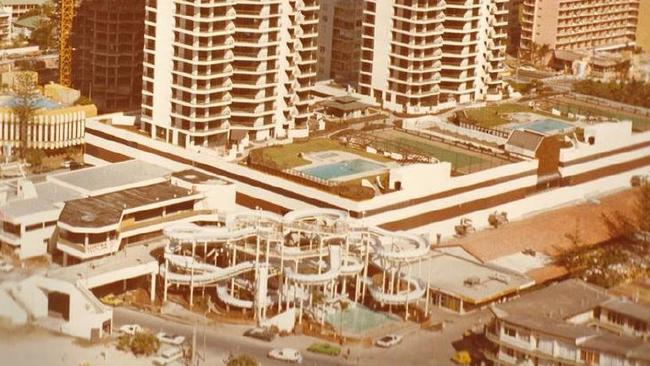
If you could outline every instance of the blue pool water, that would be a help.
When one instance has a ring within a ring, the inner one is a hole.
[[[372,162],[364,159],[354,159],[352,160],[346,160],[335,163],[322,165],[301,170],[305,174],[326,180],[352,175],[385,168],[385,166],[381,164]]]
[[[348,308],[346,310],[337,312],[332,314],[326,314],[325,321],[331,325],[339,331],[360,335],[372,329],[394,322],[395,321],[385,314],[374,312],[358,304],[357,306]]]
[[[572,125],[555,120],[551,119],[546,119],[542,120],[538,120],[521,126],[518,128],[531,130],[546,134],[560,133],[566,131],[570,130],[574,128]]]
[[[33,101],[34,107],[38,109],[55,109],[60,107],[56,102],[50,100],[43,97],[39,97]],[[6,98],[0,101],[0,107],[13,107],[16,102],[16,99],[12,97],[13,98]]]

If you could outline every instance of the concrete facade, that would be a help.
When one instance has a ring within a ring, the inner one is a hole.
[[[144,73],[143,81],[142,128],[153,137],[184,147],[200,146],[214,148],[226,147],[229,132],[234,129],[249,131],[252,141],[286,136],[290,129],[305,126],[309,116],[308,107],[312,103],[311,90],[316,77],[318,22],[318,2],[314,0],[296,2],[287,0],[255,2],[245,1],[214,2],[208,5],[184,3],[174,7],[151,0],[146,2]]]
[[[522,4],[523,8],[521,43],[521,50],[531,50],[534,44],[538,46],[548,45],[551,50],[586,49],[592,49],[613,50],[634,47],[635,43],[640,0],[524,0]]]
[[[507,1],[485,0],[416,1],[412,0],[391,0],[387,1],[366,1],[364,9],[361,74],[359,92],[373,97],[385,107],[393,111],[411,114],[420,114],[438,111],[442,107],[479,100],[500,100],[503,85],[501,75],[504,69],[506,31],[508,14]]]

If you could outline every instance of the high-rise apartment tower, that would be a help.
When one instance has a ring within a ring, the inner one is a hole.
[[[501,77],[504,67],[508,13],[507,0],[365,0],[363,21],[362,50],[359,91],[373,97],[385,107],[394,111],[410,114],[435,112],[446,106],[480,100],[497,100],[501,98],[503,83]]]
[[[522,50],[531,50],[534,44],[539,47],[545,45],[554,50],[587,49],[610,50],[634,47],[636,38],[636,30],[639,13],[639,0],[523,0],[521,46]]]
[[[129,111],[139,110],[141,101],[144,24],[144,0],[83,0],[76,9],[71,40],[73,50],[72,65],[72,80],[74,87],[93,100],[100,112]]]
[[[285,135],[289,129],[305,126],[308,121],[312,87],[316,77],[319,0],[146,0],[146,5],[142,118],[141,127],[152,136],[182,146],[220,147],[226,145],[231,130],[247,131],[252,141]]]

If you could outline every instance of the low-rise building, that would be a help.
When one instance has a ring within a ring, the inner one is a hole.
[[[21,16],[31,10],[33,10],[45,4],[48,0],[2,0],[0,3],[2,6],[10,11],[13,18],[16,19],[20,18]]]
[[[485,329],[485,336],[492,343],[484,355],[495,365],[557,365],[558,363],[570,365],[604,365],[641,366],[650,364],[650,344],[639,337],[624,336],[609,332],[599,323],[598,311],[604,303],[609,309],[612,301],[604,289],[576,280],[567,280],[506,303],[494,305],[491,309],[495,319]],[[650,313],[650,309],[646,307],[646,313]]]
[[[46,255],[51,236],[54,231],[61,210],[65,201],[81,197],[78,192],[52,182],[45,182],[34,184],[30,181],[20,181],[16,183],[18,187],[16,194],[0,206],[0,218],[2,226],[0,230],[0,247],[6,252],[14,253],[21,259]]]
[[[45,182],[33,183],[28,180],[6,181],[4,199],[0,206],[0,246],[5,252],[14,253],[21,259],[46,255],[59,217],[67,201],[104,194],[136,186],[164,182],[171,171],[137,160],[131,160],[126,162],[47,176]]]
[[[481,263],[460,253],[451,253],[440,251],[434,251],[430,256],[406,268],[405,272],[423,282],[428,284],[432,305],[444,309],[461,314],[468,313],[487,306],[491,303],[519,295],[520,292],[534,285],[534,281],[526,275],[495,265]]]
[[[94,105],[75,105],[69,100],[71,95],[75,95],[75,90],[61,86],[46,85],[43,92],[33,103],[36,108],[33,118],[29,122],[27,128],[28,137],[27,142],[28,148],[49,151],[55,151],[75,146],[80,146],[84,144],[85,124],[86,118],[96,116],[98,111]],[[12,107],[16,100],[14,96],[9,94],[0,97],[0,144],[9,146],[15,149],[19,148],[21,144],[21,131],[20,122]],[[10,76],[7,80],[13,80]]]
[[[647,340],[650,339],[650,307],[629,301],[624,298],[613,298],[599,305],[594,312],[594,316],[599,326],[620,334],[642,338]]]

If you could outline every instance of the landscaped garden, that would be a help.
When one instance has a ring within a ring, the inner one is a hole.
[[[483,127],[491,128],[506,124],[513,122],[509,117],[510,114],[519,113],[534,113],[546,117],[557,119],[565,120],[566,118],[554,115],[551,113],[535,109],[535,110],[526,105],[518,103],[502,103],[500,104],[494,104],[479,108],[473,108],[465,110],[467,117],[477,125]]]
[[[325,151],[342,151],[352,153],[363,157],[382,162],[391,161],[379,155],[368,153],[364,151],[347,147],[337,141],[324,138],[317,138],[303,142],[299,142],[286,145],[280,145],[253,150],[250,155],[250,160],[258,165],[263,165],[273,169],[282,170],[293,168],[308,164],[311,162],[301,157],[301,154]]]

